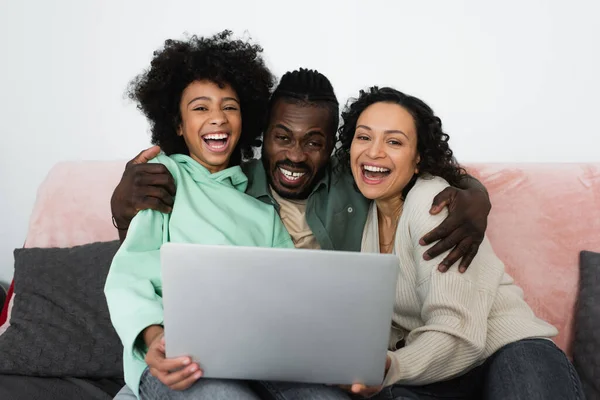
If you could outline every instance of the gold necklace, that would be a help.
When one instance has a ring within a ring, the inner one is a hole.
[[[386,247],[392,245],[392,242],[393,244],[395,238],[395,234],[394,234],[391,240],[387,243],[382,243],[380,240],[380,246],[384,246]]]
[[[393,244],[395,240],[395,231],[394,234],[392,238],[389,243],[382,243],[380,240],[380,249],[384,249],[386,250],[381,252],[387,253],[387,250],[391,249]]]
[[[398,227],[399,220],[403,210],[403,204],[404,206],[403,202],[400,207],[398,215],[396,218],[394,232],[392,236],[392,238],[389,243],[386,244],[379,241],[380,245],[380,252],[382,248],[386,250],[391,249],[393,244],[395,240],[395,237]],[[386,252],[387,254],[387,251],[383,251]]]

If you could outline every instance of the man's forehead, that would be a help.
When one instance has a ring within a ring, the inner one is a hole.
[[[294,103],[282,100],[278,100],[274,105],[270,117],[269,125],[272,127],[277,124],[283,125],[293,131],[301,131],[318,128],[326,132],[331,122],[331,117],[329,108],[323,105],[303,102]]]

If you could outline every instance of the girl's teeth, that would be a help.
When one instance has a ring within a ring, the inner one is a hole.
[[[218,140],[222,140],[227,139],[228,134],[209,134],[204,136],[205,139]]]

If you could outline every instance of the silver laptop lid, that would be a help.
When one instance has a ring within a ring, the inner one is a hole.
[[[202,367],[207,378],[266,380],[342,384],[358,382],[373,386],[382,382],[395,295],[399,260],[394,255],[327,251],[166,243],[161,250],[165,336],[167,357],[189,355]]]

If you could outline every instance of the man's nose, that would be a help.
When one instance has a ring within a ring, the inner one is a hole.
[[[295,144],[292,148],[288,150],[287,154],[287,158],[291,161],[295,163],[298,163],[305,162],[307,158],[306,154],[303,150],[300,143],[297,144]]]

